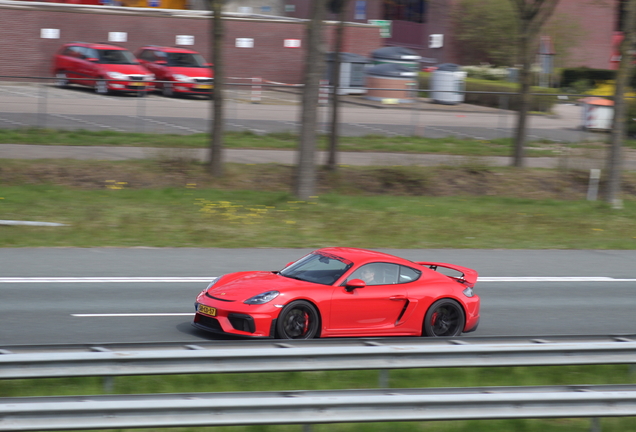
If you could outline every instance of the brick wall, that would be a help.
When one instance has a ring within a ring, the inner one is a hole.
[[[210,37],[211,21],[203,12],[183,11],[188,17],[176,17],[179,11],[137,10],[123,8],[109,8],[48,4],[40,6],[26,2],[3,1],[0,5],[0,76],[51,76],[51,58],[55,51],[64,43],[72,41],[108,42],[108,32],[127,32],[127,42],[117,43],[134,52],[144,44],[175,45],[176,35],[194,35],[194,48],[211,61],[211,45]],[[296,84],[301,82],[305,55],[304,43],[301,48],[284,48],[284,39],[299,39],[304,42],[306,23],[298,20],[270,20],[229,17],[225,21],[225,40],[224,53],[227,76],[240,78],[257,77],[272,81]],[[345,31],[345,51],[367,56],[374,50],[382,46],[378,28],[366,25],[350,24]],[[325,26],[325,38],[327,51],[331,51],[335,29],[333,23]],[[42,39],[39,32],[43,28],[60,29],[60,39]],[[235,38],[253,38],[254,48],[239,48],[235,46]],[[29,6],[24,9],[13,8],[10,3]]]

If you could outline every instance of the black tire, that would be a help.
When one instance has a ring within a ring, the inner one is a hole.
[[[449,299],[442,299],[435,302],[428,310],[424,319],[423,330],[424,336],[435,337],[449,337],[458,336],[462,333],[465,323],[465,317],[463,309],[456,301]]]
[[[320,321],[318,313],[316,309],[310,302],[299,300],[286,305],[281,312],[276,323],[276,336],[280,339],[310,339],[315,337],[318,333],[320,326]]]
[[[56,86],[60,88],[64,88],[68,87],[69,83],[67,76],[64,72],[56,72]]]
[[[107,81],[103,79],[97,79],[95,83],[94,89],[96,93],[101,95],[105,95],[109,94],[109,91]]]
[[[163,96],[168,97],[174,97],[175,95],[172,83],[168,83],[168,82],[163,84],[162,92]]]

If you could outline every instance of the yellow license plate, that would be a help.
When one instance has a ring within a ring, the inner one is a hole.
[[[195,88],[200,89],[212,89],[212,85],[199,85]]]
[[[216,308],[210,307],[199,303],[197,311],[200,313],[211,316],[216,316],[217,310]]]
[[[132,82],[128,84],[131,86],[145,86],[145,83],[137,82]]]

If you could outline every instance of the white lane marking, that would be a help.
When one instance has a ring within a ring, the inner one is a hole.
[[[6,277],[0,278],[0,283],[208,283],[213,281],[218,277],[212,276],[207,277]],[[636,282],[636,278],[589,277],[479,277],[477,282]]]
[[[478,282],[636,282],[636,279],[628,278],[620,279],[622,278],[602,277],[478,277]]]
[[[47,277],[8,277],[0,278],[0,283],[209,283],[217,278],[211,277]]]
[[[121,313],[117,314],[113,313],[104,313],[102,314],[71,314],[71,316],[76,317],[154,317],[177,316],[193,316],[195,313]]]

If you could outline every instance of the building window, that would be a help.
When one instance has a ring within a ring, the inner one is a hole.
[[[395,20],[408,21],[420,23],[426,22],[426,8],[427,4],[426,0],[383,0],[384,12],[384,20]]]

